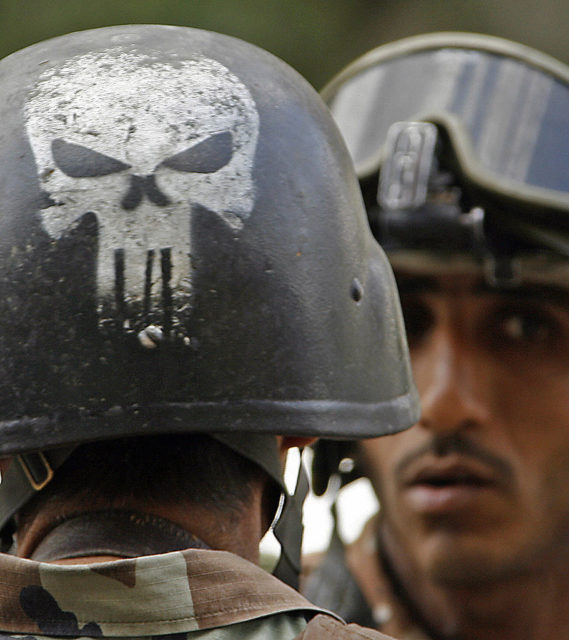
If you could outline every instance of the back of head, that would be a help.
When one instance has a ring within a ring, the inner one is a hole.
[[[190,28],[142,25],[104,28],[60,37],[22,50],[0,62],[2,141],[0,148],[0,395],[0,456],[18,455],[18,491],[1,488],[0,501],[3,522],[47,480],[60,457],[48,453],[88,442],[143,435],[199,432],[210,433],[266,470],[282,485],[280,465],[262,439],[279,435],[366,437],[400,430],[415,421],[417,408],[398,301],[386,259],[370,234],[350,158],[320,98],[296,72],[269,54],[236,39]]]

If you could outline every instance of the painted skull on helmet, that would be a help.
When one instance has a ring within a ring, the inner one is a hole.
[[[78,56],[43,74],[26,104],[26,127],[36,161],[38,176],[47,201],[41,211],[41,222],[48,235],[57,240],[75,226],[85,214],[95,214],[98,226],[97,288],[100,312],[113,303],[119,278],[127,304],[138,305],[145,296],[150,309],[158,306],[165,277],[178,305],[187,304],[190,291],[191,207],[202,206],[238,231],[254,207],[255,189],[252,173],[260,121],[255,103],[246,86],[225,67],[213,59],[179,60],[167,63],[116,48],[107,52]]]

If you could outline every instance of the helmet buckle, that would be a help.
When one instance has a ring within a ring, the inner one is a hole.
[[[17,455],[16,459],[21,466],[32,488],[36,491],[42,490],[52,479],[54,474],[53,470],[46,457],[42,452],[36,452],[27,454]]]

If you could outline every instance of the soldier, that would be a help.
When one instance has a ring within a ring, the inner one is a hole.
[[[464,34],[434,34],[406,39],[370,52],[339,75],[324,92],[355,161],[373,231],[387,251],[398,282],[416,383],[421,397],[421,419],[410,431],[388,438],[363,442],[357,447],[357,469],[369,476],[382,508],[367,526],[359,540],[345,550],[336,536],[321,570],[313,575],[306,589],[307,597],[353,621],[373,625],[401,639],[559,639],[569,637],[569,607],[569,402],[569,68],[537,51],[496,38]],[[340,459],[351,456],[344,447],[326,443],[315,458],[316,488],[321,492]]]
[[[255,47],[229,37],[187,28],[148,25],[113,27],[68,35],[30,47],[0,62],[0,193],[0,450],[3,478],[0,488],[0,523],[7,553],[0,556],[0,629],[5,636],[233,638],[354,637],[379,638],[383,635],[345,625],[257,566],[259,541],[283,501],[275,529],[283,549],[275,574],[293,584],[299,568],[302,499],[307,480],[300,477],[293,497],[285,490],[282,468],[285,451],[319,436],[368,437],[405,428],[417,419],[417,396],[411,377],[399,305],[389,265],[370,232],[350,158],[332,120],[317,93],[287,65]]]

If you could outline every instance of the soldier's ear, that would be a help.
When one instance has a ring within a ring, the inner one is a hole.
[[[0,461],[0,475],[4,474],[7,470],[12,460],[12,458],[1,458]]]

